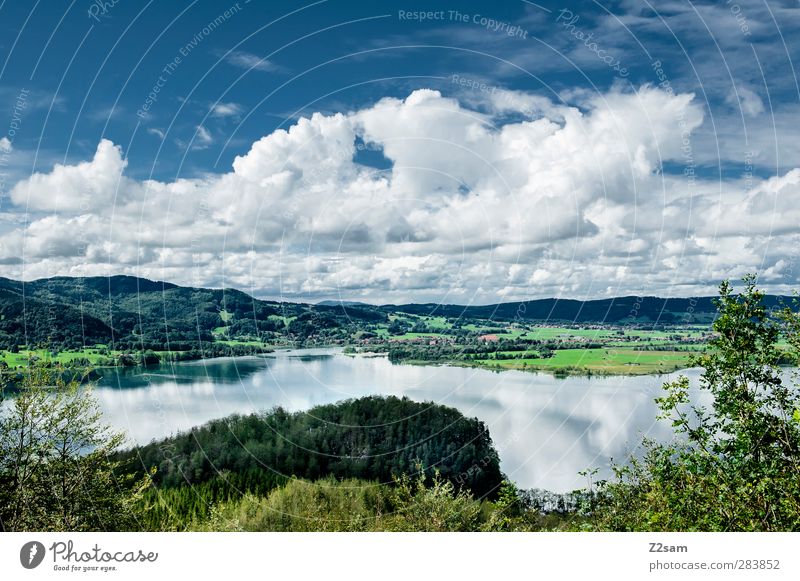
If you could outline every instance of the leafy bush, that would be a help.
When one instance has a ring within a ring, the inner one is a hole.
[[[392,486],[376,482],[353,479],[337,480],[330,477],[317,481],[293,480],[265,497],[247,495],[237,501],[222,503],[212,509],[210,517],[193,525],[194,530],[251,531],[277,531],[281,532],[318,531],[465,531],[478,530],[484,519],[481,502],[474,499],[469,493],[456,490],[453,485],[436,474],[428,487],[423,476],[412,481],[408,476],[399,477]]]
[[[689,381],[685,376],[664,385],[665,395],[657,400],[663,419],[670,419],[678,440],[667,444],[644,440],[642,458],[616,468],[617,480],[603,485],[595,521],[598,528],[615,530],[800,531],[800,393],[796,377],[789,383],[778,363],[788,356],[778,346],[781,337],[788,342],[790,358],[796,362],[800,346],[800,315],[786,306],[773,314],[763,305],[763,294],[756,289],[754,276],[747,276],[743,293],[735,295],[729,282],[722,283],[717,304],[720,313],[713,326],[717,336],[693,363],[702,367],[701,388],[710,392],[714,400],[710,409],[689,403]]]
[[[11,531],[47,530],[54,531],[126,530],[136,526],[136,503],[147,482],[147,475],[137,483],[127,476],[114,474],[115,464],[108,459],[108,454],[122,443],[123,436],[102,424],[99,406],[86,385],[82,387],[77,380],[65,381],[66,373],[57,368],[30,367],[23,375],[17,392],[9,404],[0,408],[0,530]]]

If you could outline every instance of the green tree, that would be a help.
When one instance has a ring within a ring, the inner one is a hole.
[[[108,454],[123,442],[123,435],[103,425],[100,408],[89,387],[74,378],[67,380],[63,369],[32,366],[23,375],[16,393],[0,411],[0,529],[7,531],[40,530],[54,531],[117,530],[137,528],[134,505],[147,483],[147,477],[136,483],[130,478],[114,475],[115,464],[109,461]]]
[[[412,532],[459,532],[479,530],[481,522],[481,503],[473,498],[469,492],[456,489],[452,482],[445,480],[435,471],[430,486],[426,486],[425,471],[418,465],[418,477],[413,481],[406,473],[396,478],[389,494],[394,512],[386,520],[382,530]]]
[[[434,469],[439,470],[441,477],[479,497],[493,497],[502,480],[498,457],[486,425],[476,418],[468,418],[456,409],[428,402],[415,402],[406,398],[368,396],[315,407],[307,412],[288,412],[279,407],[264,413],[218,419],[183,433],[130,450],[115,456],[133,470],[145,471],[157,466],[154,482],[161,488],[195,485],[215,479],[222,470],[239,473],[254,469],[274,486],[276,474],[308,479],[329,475],[339,478],[356,478],[389,482],[393,476],[409,472],[418,459],[425,463],[428,482],[433,476]]]
[[[671,421],[677,437],[674,443],[661,444],[645,439],[643,456],[627,465],[616,467],[617,479],[604,485],[596,518],[598,527],[619,530],[670,530],[767,531],[800,530],[800,424],[797,411],[800,403],[797,376],[787,382],[787,371],[778,365],[788,355],[779,348],[779,341],[784,338],[789,346],[789,358],[796,363],[800,345],[800,321],[797,311],[787,307],[773,314],[763,304],[764,294],[756,288],[755,276],[746,276],[742,293],[735,295],[729,281],[722,282],[717,303],[719,314],[713,325],[715,335],[705,352],[692,362],[703,369],[699,386],[713,397],[710,407],[690,404],[690,382],[685,376],[664,385],[665,395],[656,400],[661,412],[659,418]]]

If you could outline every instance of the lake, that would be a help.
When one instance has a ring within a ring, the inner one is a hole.
[[[475,416],[487,424],[501,459],[501,468],[519,487],[547,489],[562,492],[585,486],[586,480],[576,473],[588,467],[600,468],[599,478],[609,476],[609,460],[624,461],[643,434],[661,440],[672,436],[667,422],[655,422],[657,411],[653,401],[664,382],[676,375],[624,377],[576,377],[558,378],[548,374],[516,371],[497,372],[463,367],[392,364],[384,357],[347,356],[334,349],[310,349],[278,352],[262,357],[225,358],[139,368],[105,369],[96,392],[108,422],[126,431],[131,442],[144,443],[234,412],[242,414],[281,406],[292,411],[341,400],[375,394],[406,396],[417,401],[431,401],[455,407],[468,416]],[[692,369],[681,372],[696,380],[700,372]]]

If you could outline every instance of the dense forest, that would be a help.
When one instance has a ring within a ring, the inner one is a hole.
[[[717,315],[717,309],[713,297],[662,298],[653,296],[624,296],[606,299],[589,300],[559,299],[553,298],[479,306],[470,306],[427,304],[388,305],[381,308],[388,311],[422,315],[432,315],[461,318],[491,319],[501,321],[516,320],[578,323],[635,324],[659,323],[666,324],[694,324],[711,323]],[[765,294],[764,301],[767,308],[774,308],[786,302],[790,297]]]
[[[388,483],[397,475],[414,472],[417,464],[423,465],[429,478],[436,469],[443,478],[479,497],[494,495],[502,480],[498,458],[485,424],[474,418],[467,418],[455,409],[432,403],[417,403],[406,398],[371,396],[312,408],[308,411],[291,413],[279,408],[266,413],[231,417],[213,421],[184,433],[121,453],[117,458],[126,468],[132,468],[143,474],[155,466],[154,483],[165,488],[204,483],[224,472],[243,474],[263,473],[270,483],[285,477],[316,479],[326,475],[341,478],[359,478]]]

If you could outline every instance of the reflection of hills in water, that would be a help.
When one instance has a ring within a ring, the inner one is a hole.
[[[330,354],[326,354],[322,355],[290,355],[290,357],[301,362],[307,362],[318,361],[328,359],[330,359],[334,356]]]
[[[228,357],[196,361],[180,362],[147,366],[116,368],[106,368],[98,370],[98,387],[105,388],[130,389],[145,387],[149,384],[175,383],[180,384],[192,384],[201,381],[210,381],[214,383],[230,383],[239,382],[250,377],[274,364],[274,361],[262,356],[232,358]]]
[[[266,358],[279,358],[288,357],[305,362],[329,359],[342,352],[342,348],[308,348],[306,349],[289,349],[277,350],[264,356]]]

